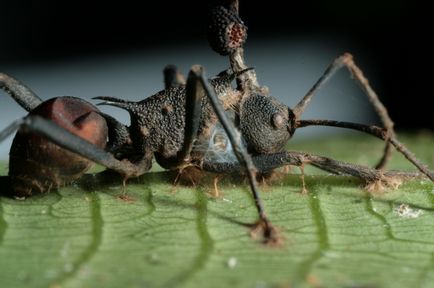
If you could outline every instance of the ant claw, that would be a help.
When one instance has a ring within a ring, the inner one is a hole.
[[[262,238],[261,241],[263,244],[270,247],[279,247],[283,245],[284,239],[279,230],[279,229],[274,226],[266,219],[262,219],[253,225],[250,234],[252,238],[257,239],[260,234]]]

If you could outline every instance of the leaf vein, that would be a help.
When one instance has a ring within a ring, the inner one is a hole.
[[[207,215],[208,217],[207,204],[208,200],[207,199],[204,192],[200,189],[196,189],[196,205],[197,209],[196,224],[196,229],[197,229],[199,238],[201,242],[198,254],[189,268],[183,271],[173,278],[167,283],[166,287],[173,287],[186,282],[191,279],[201,270],[202,270],[209,258],[213,250],[214,246],[214,241],[211,236],[208,230],[207,223]]]
[[[92,239],[89,245],[72,265],[72,269],[69,271],[64,273],[59,277],[53,281],[53,285],[57,285],[62,286],[61,284],[73,278],[80,270],[93,256],[97,252],[100,245],[102,241],[102,234],[103,220],[101,212],[101,207],[100,200],[96,192],[90,194],[91,201],[89,201],[91,217],[92,221],[92,225],[91,229]]]
[[[301,263],[298,270],[296,274],[295,282],[294,286],[297,287],[307,279],[309,275],[308,275],[314,266],[323,256],[330,248],[327,225],[326,223],[324,214],[321,208],[320,199],[315,187],[310,187],[309,196],[309,207],[311,211],[315,226],[317,227],[318,246],[317,248],[308,259]]]

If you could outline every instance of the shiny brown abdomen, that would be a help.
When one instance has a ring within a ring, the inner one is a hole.
[[[47,192],[51,190],[65,185],[79,178],[92,166],[93,162],[66,150],[60,147],[43,137],[31,132],[24,132],[18,131],[14,139],[10,152],[9,174],[14,195],[18,197],[27,197],[36,194]],[[33,110],[29,115],[38,115],[51,120],[60,126],[86,140],[100,148],[104,149],[107,141],[108,130],[106,121],[98,112],[97,108],[91,104],[81,99],[72,97],[59,97],[45,101]]]

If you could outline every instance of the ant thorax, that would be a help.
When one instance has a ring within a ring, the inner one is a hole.
[[[217,121],[217,117],[214,113],[208,100],[206,100],[206,107],[210,108],[210,114],[204,113],[210,117],[202,128],[201,136],[196,141],[193,148],[194,154],[198,153],[203,161],[209,162],[226,163],[232,163],[237,161],[236,155],[234,153],[232,145],[222,125]],[[218,77],[211,80],[211,83],[228,117],[234,124],[238,114],[242,93],[234,89],[229,81],[223,77]]]

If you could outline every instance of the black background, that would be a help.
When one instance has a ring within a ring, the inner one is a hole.
[[[315,37],[324,33],[337,35],[351,43],[352,54],[369,58],[380,76],[375,87],[384,101],[399,129],[429,128],[434,130],[430,101],[433,97],[431,86],[433,71],[423,72],[428,67],[432,69],[432,50],[427,45],[430,33],[421,30],[427,30],[429,20],[418,13],[412,13],[406,2],[399,0],[382,0],[346,1],[340,0],[318,1],[246,1],[241,1],[240,14],[249,28],[249,37],[262,38],[268,37],[291,38],[302,36]],[[205,41],[204,31],[208,7],[222,1],[162,1],[158,2],[138,1],[95,2],[65,1],[8,1],[1,4],[0,19],[1,30],[0,51],[0,61],[9,63],[25,61],[29,62],[48,61],[122,51],[142,50],[195,41]]]

